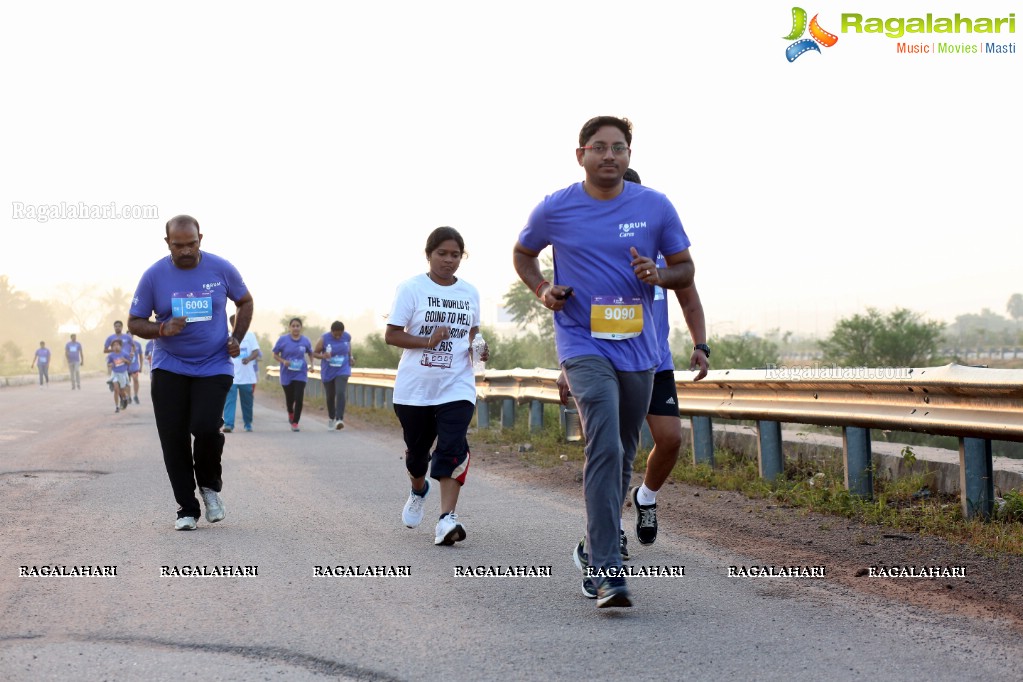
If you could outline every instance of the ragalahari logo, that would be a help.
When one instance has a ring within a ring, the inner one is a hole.
[[[811,38],[800,38],[807,29],[807,14],[805,10],[799,7],[792,7],[792,31],[783,39],[796,41],[787,47],[785,52],[788,62],[793,62],[801,55],[810,50],[821,52],[818,44],[827,47],[833,46],[839,41],[837,36],[824,30],[818,23],[816,14],[809,23],[809,33]]]

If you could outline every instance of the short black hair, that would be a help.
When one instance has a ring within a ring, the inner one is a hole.
[[[344,332],[345,327],[343,323],[339,321],[334,321],[330,326],[331,331],[339,331]]]
[[[628,168],[623,175],[623,179],[626,181],[632,182],[636,184],[642,184],[639,174],[633,168]]]
[[[617,128],[622,131],[625,137],[627,145],[631,146],[632,138],[632,123],[626,118],[621,118],[610,116],[598,116],[591,119],[584,124],[579,134],[579,147],[585,146],[587,141],[601,128],[607,126],[612,126]]]

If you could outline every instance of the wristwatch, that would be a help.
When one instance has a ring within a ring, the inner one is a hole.
[[[701,343],[694,346],[694,350],[702,350],[709,359],[711,354],[711,350],[709,346],[705,343]]]

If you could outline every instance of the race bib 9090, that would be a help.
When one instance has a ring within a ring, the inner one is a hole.
[[[613,296],[594,296],[591,300],[591,337],[609,340],[622,340],[632,338],[641,334],[643,329],[643,313],[642,302],[640,298]]]

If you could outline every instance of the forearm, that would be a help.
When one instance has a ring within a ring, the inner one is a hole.
[[[517,243],[513,253],[513,264],[517,274],[526,286],[535,293],[544,280],[538,256]]]
[[[693,286],[695,271],[695,264],[690,260],[684,261],[658,269],[659,285],[666,289],[679,290]]]
[[[385,332],[385,342],[389,345],[404,349],[427,349],[432,347],[436,344],[432,342],[432,335],[428,337],[413,335],[398,327],[389,326]]]
[[[154,339],[160,337],[161,323],[144,318],[134,316],[130,316],[128,322],[128,331],[135,336],[147,339]]]
[[[240,343],[241,343],[249,329],[252,320],[254,308],[251,297],[237,304],[235,316],[235,325],[231,335]]]
[[[702,344],[707,342],[706,325],[705,316],[701,300],[695,286],[675,291],[690,335],[694,344]]]

